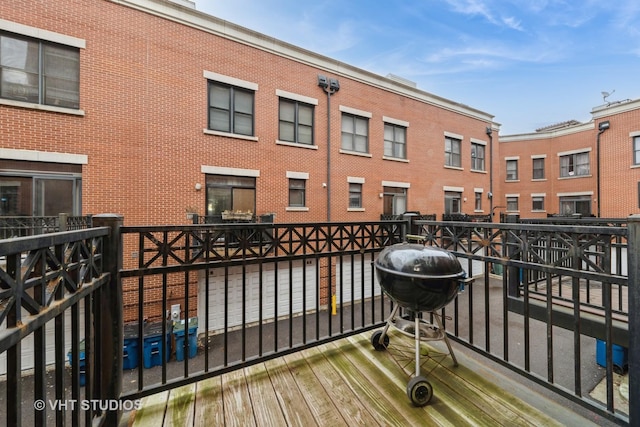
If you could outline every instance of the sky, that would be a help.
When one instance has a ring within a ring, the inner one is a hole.
[[[589,122],[593,108],[608,103],[640,98],[640,1],[634,0],[346,0],[195,0],[196,9],[272,37],[383,76],[393,74],[416,83],[419,89],[494,115],[494,121],[501,124],[500,135],[530,133],[539,128],[571,120]],[[606,99],[601,92],[611,93]]]

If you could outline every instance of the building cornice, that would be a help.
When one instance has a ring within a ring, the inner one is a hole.
[[[526,134],[520,134],[501,136],[498,138],[500,143],[525,141],[540,140],[553,138],[588,131],[592,131],[595,129],[595,125],[593,121],[591,122],[551,131],[545,132],[534,132]]]
[[[188,26],[239,43],[255,48],[301,63],[317,68],[322,71],[347,78],[450,111],[485,122],[490,122],[495,128],[500,125],[493,122],[494,116],[466,105],[449,100],[386,77],[381,76],[342,62],[299,47],[260,33],[182,5],[172,2],[156,0],[107,0],[113,3],[128,7]]]

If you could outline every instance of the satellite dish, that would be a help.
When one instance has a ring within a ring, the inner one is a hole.
[[[603,97],[603,101],[606,102],[607,102],[607,98],[615,92],[615,88],[614,90],[610,92],[602,91],[601,93]]]

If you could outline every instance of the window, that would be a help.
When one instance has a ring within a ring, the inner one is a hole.
[[[518,180],[518,160],[516,159],[508,159],[510,160],[506,160],[506,180],[509,181],[514,181]]]
[[[342,113],[342,141],[341,146],[344,150],[364,153],[368,153],[368,119],[366,118],[346,113]]]
[[[10,160],[0,160],[0,216],[57,216],[61,213],[68,213],[72,215],[81,215],[82,164],[53,163],[41,162],[35,163]]]
[[[209,81],[208,95],[209,109],[208,128],[212,130],[243,135],[253,136],[254,132],[254,91],[218,82]]]
[[[591,195],[583,195],[581,196],[568,196],[560,197],[560,213],[563,215],[567,215],[580,214],[584,216],[591,216]]]
[[[279,105],[279,140],[289,142],[309,145],[313,145],[314,106],[298,101],[280,98]]]
[[[256,185],[256,181],[254,177],[215,175],[206,175],[206,216],[218,215],[225,211],[233,211],[250,212],[255,213]]]
[[[545,197],[543,196],[532,196],[532,210],[535,211],[545,211],[544,202]]]
[[[481,211],[482,209],[482,192],[475,192],[475,210],[477,211]]]
[[[289,207],[306,207],[306,179],[297,179],[289,178]]]
[[[590,174],[590,168],[589,155],[588,151],[583,153],[577,153],[560,156],[560,177],[587,176]]]
[[[406,159],[406,127],[385,123],[384,128],[384,156],[403,159]]]
[[[384,186],[383,189],[383,215],[400,215],[406,212],[407,202],[407,188],[398,187]]]
[[[509,211],[518,211],[519,209],[519,197],[517,196],[507,196],[506,199],[506,210]]]
[[[483,144],[471,143],[471,169],[479,171],[485,171],[485,147]]]
[[[640,165],[640,136],[635,136],[633,139],[633,164],[636,165]]]
[[[462,193],[449,191],[445,191],[445,209],[444,214],[454,214],[461,213],[461,205]]]
[[[446,136],[445,139],[445,166],[457,167],[461,167],[461,141],[462,140]]]
[[[349,183],[349,208],[362,208],[362,184],[358,183]]]
[[[62,45],[7,34],[0,32],[0,97],[19,101],[77,109],[79,108],[79,49]]]
[[[533,158],[532,160],[533,174],[532,179],[537,180],[546,178],[545,177],[545,159],[543,158]]]

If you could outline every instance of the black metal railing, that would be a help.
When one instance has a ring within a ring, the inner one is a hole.
[[[126,373],[129,389],[124,391],[122,398],[131,400],[217,375],[221,373],[364,331],[380,325],[390,307],[375,283],[372,264],[376,254],[386,246],[402,241],[407,226],[404,221],[358,223],[284,224],[263,223],[122,228],[124,253],[135,253],[135,258],[126,263],[120,273],[124,291],[125,324],[132,325],[126,341],[138,363]],[[165,319],[177,305],[182,322],[177,333]],[[148,325],[156,325],[154,333],[148,333]],[[185,323],[196,325],[186,330]]]
[[[45,425],[47,418],[59,425],[70,422],[77,426],[83,419],[87,426],[95,422],[108,424],[117,421],[117,412],[106,411],[99,407],[81,407],[81,402],[108,401],[118,402],[119,392],[116,386],[120,380],[118,359],[113,356],[113,342],[104,337],[119,337],[117,319],[122,317],[119,311],[112,312],[111,307],[117,308],[117,287],[104,286],[115,282],[116,276],[111,274],[117,265],[112,262],[118,259],[108,239],[111,223],[106,219],[101,218],[95,222],[102,227],[76,231],[58,232],[35,236],[10,239],[0,241],[0,359],[6,362],[2,387],[3,391],[0,423],[13,426],[28,425]],[[71,366],[70,372],[66,369],[67,359]]]
[[[623,372],[628,368],[631,382],[640,373],[630,360],[620,363],[613,359],[613,348],[629,349],[633,318],[630,314],[631,272],[636,272],[639,266],[629,264],[630,240],[640,238],[640,222],[636,219],[633,237],[629,228],[595,225],[549,225],[543,224],[416,221],[423,243],[451,250],[464,262],[468,275],[477,277],[478,281],[456,300],[452,307],[446,308],[446,314],[453,317],[453,329],[448,328],[458,342],[568,398],[615,421],[629,422],[629,414],[615,406],[613,396],[614,381],[613,370],[616,366]],[[595,401],[589,394],[594,376],[599,378],[598,369],[606,369],[606,402]],[[598,342],[604,346],[606,357],[598,357]],[[630,350],[627,357],[634,358]],[[599,366],[605,360],[605,368]]]
[[[92,215],[80,216],[73,216],[66,214],[61,214],[57,216],[0,216],[0,239],[5,239],[28,236],[63,231],[84,229],[92,227]]]

